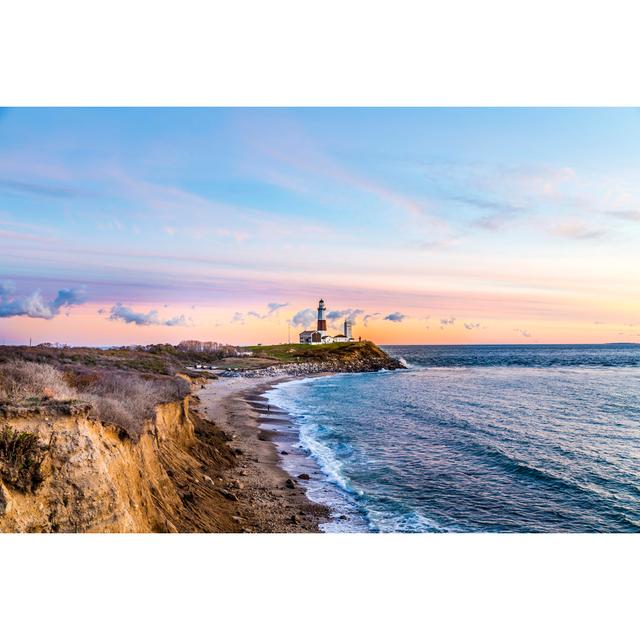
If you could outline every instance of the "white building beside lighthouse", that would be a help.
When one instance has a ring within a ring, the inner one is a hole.
[[[350,320],[345,320],[344,325],[344,333],[333,336],[329,335],[327,329],[327,323],[325,314],[326,307],[323,299],[320,299],[317,311],[317,326],[315,330],[308,330],[302,331],[299,335],[299,342],[302,344],[323,344],[337,342],[347,342],[354,341],[352,334],[352,324]]]

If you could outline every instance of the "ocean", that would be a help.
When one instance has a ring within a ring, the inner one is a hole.
[[[284,463],[291,473],[312,469],[307,487],[309,498],[330,505],[334,518],[322,527],[327,531],[414,532],[640,532],[640,345],[518,345],[512,346],[384,346],[385,351],[407,362],[408,370],[336,375],[282,383],[266,393],[271,403],[290,413],[296,427],[296,456],[288,456]]]

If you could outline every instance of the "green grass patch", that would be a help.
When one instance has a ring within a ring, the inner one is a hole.
[[[373,344],[369,342],[352,342],[350,343],[340,343],[318,344],[314,345],[302,344],[259,345],[246,347],[242,348],[253,352],[255,356],[266,358],[271,358],[283,362],[293,362],[307,360],[323,360],[335,357],[340,357],[360,351],[367,345]]]

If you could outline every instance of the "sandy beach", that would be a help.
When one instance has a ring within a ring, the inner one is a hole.
[[[227,471],[224,484],[237,500],[229,501],[237,514],[234,519],[244,532],[320,532],[319,525],[328,519],[330,513],[326,507],[310,501],[305,494],[305,480],[290,476],[280,465],[280,458],[291,453],[282,443],[291,425],[288,415],[275,407],[267,407],[267,401],[260,395],[272,387],[291,378],[283,376],[267,379],[235,377],[218,379],[210,382],[196,393],[199,403],[197,410],[203,417],[211,421],[233,440],[228,443],[236,453],[237,464]]]

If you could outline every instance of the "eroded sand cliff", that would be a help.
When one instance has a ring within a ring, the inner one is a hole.
[[[80,403],[51,402],[33,410],[3,408],[2,427],[18,433],[30,433],[36,436],[42,452],[38,484],[33,491],[21,491],[5,479],[0,481],[0,532],[108,532],[233,531],[237,528],[224,504],[225,500],[215,488],[215,481],[207,472],[217,474],[231,463],[232,454],[220,433],[201,424],[201,437],[196,438],[195,431],[199,418],[189,411],[189,396],[183,400],[159,405],[154,419],[147,422],[137,443],[117,429],[89,418],[89,407]]]

